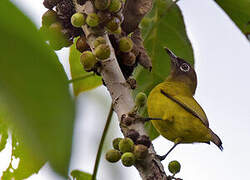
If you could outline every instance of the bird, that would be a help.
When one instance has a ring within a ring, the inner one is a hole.
[[[194,69],[187,61],[182,58],[178,57],[169,49],[165,47],[166,52],[170,56],[171,64],[171,69],[169,74],[167,78],[161,83],[157,85],[153,88],[149,94],[147,101],[147,106],[148,114],[152,123],[155,128],[159,133],[161,135],[174,143],[173,147],[163,156],[159,156],[160,160],[164,160],[169,153],[179,144],[192,143],[208,143],[213,142],[222,151],[223,149],[222,142],[218,135],[217,135],[209,128],[209,124],[208,119],[203,109],[193,97],[195,93],[197,85],[197,77],[196,73]]]

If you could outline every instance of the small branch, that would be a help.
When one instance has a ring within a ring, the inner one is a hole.
[[[90,74],[85,74],[87,75],[82,76],[69,80],[68,81],[69,84],[74,82],[77,81],[82,80],[95,75],[95,73],[88,73]]]
[[[124,20],[122,24],[122,29],[128,34],[136,29],[144,16],[152,9],[153,1],[154,0],[127,0],[125,6],[124,11],[123,9]]]
[[[141,32],[139,27],[138,26],[142,19],[152,8],[153,4],[153,0],[127,0],[125,6],[124,11],[123,9],[124,20],[122,24],[122,28],[128,35],[130,32],[134,32],[132,35],[132,39],[135,44],[137,48],[136,50],[140,53],[139,54],[137,58],[139,64],[140,64],[145,68],[151,71],[152,67],[152,63],[151,60],[146,51],[143,44],[143,40],[141,36]]]
[[[128,34],[128,33],[133,32],[132,37],[133,42],[136,44],[137,49],[135,49],[139,52],[139,56],[137,57],[138,61],[138,63],[142,65],[142,66],[150,71],[151,71],[152,67],[152,63],[150,58],[147,53],[145,48],[144,47],[140,29],[138,26],[143,17],[151,10],[152,6],[153,0],[127,0],[127,2],[124,11],[123,10],[124,16],[124,21],[122,25],[123,30]],[[144,42],[148,38],[150,34],[152,34],[153,29],[162,21],[160,20],[153,24],[148,32],[145,37]],[[166,15],[171,8],[171,7],[175,5],[179,0],[174,0],[167,8],[166,6],[166,10],[161,16],[160,14],[160,18]]]
[[[98,150],[95,162],[94,170],[93,171],[92,180],[96,180],[96,177],[98,169],[101,156],[103,146],[105,139],[106,136],[109,128],[110,123],[112,118],[113,112],[113,108],[112,103],[111,105],[107,119],[104,130],[103,131],[103,132],[100,143],[98,149]]]
[[[139,53],[138,58],[137,56],[138,62],[141,66],[142,64],[142,66],[150,71],[151,71],[152,67],[152,63],[150,58],[147,53],[145,47],[144,49],[143,40],[141,34],[140,28],[138,26],[138,29],[137,27],[131,37],[133,41],[136,46],[134,46],[138,49],[136,49]]]

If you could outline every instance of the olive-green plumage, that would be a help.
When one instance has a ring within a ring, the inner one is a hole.
[[[162,118],[162,120],[151,120],[154,126],[160,134],[169,140],[174,142],[175,144],[184,143],[188,143],[201,142],[208,143],[211,141],[214,143],[222,150],[222,143],[218,136],[209,128],[208,120],[205,113],[201,107],[193,97],[196,89],[197,83],[196,73],[190,64],[185,61],[185,60],[175,56],[170,50],[166,49],[171,59],[171,70],[170,74],[165,81],[157,85],[149,94],[147,104],[149,117],[156,118]]]

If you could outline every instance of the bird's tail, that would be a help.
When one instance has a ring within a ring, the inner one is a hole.
[[[214,144],[218,146],[218,147],[222,152],[223,149],[222,142],[218,136],[210,129],[211,137],[212,135],[212,140],[211,140]]]

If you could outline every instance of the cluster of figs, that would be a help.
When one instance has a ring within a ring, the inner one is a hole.
[[[76,49],[83,54],[81,54],[80,61],[83,66],[84,70],[88,72],[92,71],[96,72],[98,62],[110,58],[111,52],[110,46],[114,47],[114,51],[125,78],[128,80],[137,64],[136,59],[137,54],[134,50],[134,44],[129,35],[124,32],[121,27],[124,18],[122,14],[122,10],[126,0],[95,0],[91,1],[81,0],[44,0],[44,5],[48,10],[43,14],[41,32],[45,34],[48,42],[54,50],[59,50],[65,47],[70,47],[75,41]],[[85,25],[95,34],[96,38],[91,49],[83,30],[82,29]],[[94,12],[90,13],[80,12],[76,12],[75,7],[79,5],[83,7],[88,3],[93,3]],[[104,34],[108,34],[109,40],[105,39]]]

